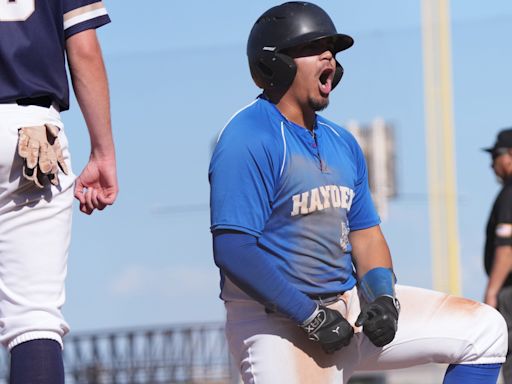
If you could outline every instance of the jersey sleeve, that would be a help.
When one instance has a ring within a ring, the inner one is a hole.
[[[95,29],[104,25],[110,22],[110,18],[104,5],[103,1],[87,0],[64,0],[64,31],[66,39],[77,33],[90,29]]]
[[[349,225],[351,230],[356,230],[365,229],[380,224],[380,219],[377,213],[371,196],[368,179],[367,165],[362,151],[360,147],[354,139],[353,146],[353,150],[357,172],[357,176],[355,184],[353,203],[348,214]]]
[[[502,192],[498,198],[495,209],[496,215],[495,242],[495,246],[506,245],[512,245],[512,188],[506,187]]]
[[[215,148],[210,165],[209,175],[210,187],[210,198],[211,230],[228,229],[240,231],[256,236],[260,236],[270,215],[276,181],[282,150],[275,144],[276,139],[265,133],[257,132],[250,133],[246,128],[235,123],[226,128]]]

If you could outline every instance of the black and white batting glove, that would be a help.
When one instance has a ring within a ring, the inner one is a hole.
[[[301,326],[308,335],[309,339],[320,343],[323,349],[327,353],[332,353],[349,344],[354,332],[353,328],[350,324],[338,311],[327,308],[328,307],[319,306],[313,314]]]
[[[379,296],[372,302],[363,306],[362,310],[355,323],[356,326],[363,326],[363,332],[375,346],[382,347],[388,344],[394,339],[397,329],[397,325],[400,308],[399,303],[397,299],[389,296]]]

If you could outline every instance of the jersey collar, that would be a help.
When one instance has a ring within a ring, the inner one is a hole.
[[[263,102],[267,103],[277,116],[287,125],[300,130],[301,135],[310,137],[312,136],[308,129],[289,120],[284,116],[274,103],[271,102],[264,93],[263,93],[258,96],[259,100],[260,98]],[[316,137],[321,136],[321,131],[319,128],[318,120],[318,116],[319,115],[315,114],[315,124],[313,130]]]

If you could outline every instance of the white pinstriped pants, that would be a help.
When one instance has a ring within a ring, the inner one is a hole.
[[[65,300],[65,288],[64,283],[67,270],[67,258],[70,241],[74,175],[70,172],[69,176],[59,173],[60,187],[47,185],[42,190],[21,177],[22,161],[17,154],[18,128],[51,123],[61,128],[59,138],[68,167],[71,170],[67,139],[65,135],[58,110],[53,107],[47,108],[35,106],[21,106],[12,103],[0,105],[0,342],[9,349],[23,342],[35,339],[54,339],[62,345],[62,337],[70,330],[61,313],[61,308]]]
[[[350,344],[333,354],[325,354],[319,344],[308,340],[303,330],[282,315],[266,313],[263,306],[254,301],[226,303],[227,314],[226,333],[230,350],[239,369],[244,383],[259,384],[285,383],[290,384],[333,384],[346,383],[355,371],[366,371],[405,368],[426,363],[467,364],[492,364],[504,362],[507,349],[507,329],[503,317],[492,307],[473,301],[419,288],[397,285],[396,290],[401,308],[396,337],[390,344],[382,348],[375,347],[358,327]],[[340,311],[350,323],[354,324],[360,311],[359,299],[356,288],[343,294],[340,301],[328,306]]]

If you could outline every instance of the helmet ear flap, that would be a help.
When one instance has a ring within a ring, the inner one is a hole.
[[[332,89],[333,89],[337,86],[343,76],[344,70],[340,63],[336,60],[336,67],[334,77],[333,76]]]
[[[265,51],[260,53],[258,60],[256,62],[250,63],[251,71],[254,80],[259,87],[263,89],[287,89],[291,84],[296,74],[297,68],[295,62],[291,57],[281,53],[276,53],[272,51]]]

